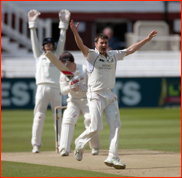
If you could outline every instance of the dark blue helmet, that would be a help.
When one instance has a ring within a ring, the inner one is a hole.
[[[52,43],[55,47],[55,42],[53,38],[47,37],[49,38],[44,38],[42,45],[43,46],[48,43]]]

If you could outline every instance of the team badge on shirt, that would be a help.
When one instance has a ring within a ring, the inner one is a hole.
[[[110,63],[114,62],[113,59],[114,58],[110,58],[106,60],[108,61],[106,62]]]

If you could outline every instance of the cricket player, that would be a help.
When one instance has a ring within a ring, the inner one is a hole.
[[[103,112],[105,112],[106,121],[110,128],[110,133],[109,138],[110,142],[109,153],[107,158],[104,162],[107,166],[111,166],[117,169],[125,169],[126,165],[120,161],[118,153],[118,146],[119,134],[121,126],[120,116],[117,99],[116,95],[111,91],[115,84],[115,75],[117,63],[118,60],[123,60],[124,57],[133,53],[139,49],[157,35],[157,31],[153,31],[144,39],[137,43],[132,45],[126,49],[122,50],[117,50],[107,51],[108,47],[108,36],[104,34],[98,34],[95,38],[95,49],[90,49],[82,43],[83,42],[78,33],[78,28],[79,22],[75,26],[73,19],[70,23],[70,27],[73,32],[77,45],[82,52],[86,60],[88,76],[88,90],[87,95],[89,106],[90,113],[91,117],[91,123],[87,129],[75,140],[75,149],[74,153],[77,160],[80,161],[82,160],[83,152],[85,146],[90,139],[101,130],[103,129]]]
[[[45,55],[46,51],[51,51],[58,57],[62,53],[64,48],[66,35],[66,31],[69,25],[70,16],[70,12],[66,10],[61,10],[59,13],[59,18],[60,20],[59,24],[60,32],[60,37],[58,41],[57,47],[53,39],[48,37],[44,39],[42,45],[42,49],[40,49],[38,40],[36,32],[37,24],[37,20],[40,13],[36,10],[32,10],[28,12],[28,16],[30,32],[32,45],[33,54],[36,61],[36,73],[35,77],[37,86],[36,96],[35,100],[34,117],[32,129],[32,138],[31,142],[33,147],[32,153],[39,153],[39,149],[42,145],[41,139],[43,127],[45,119],[45,113],[47,109],[48,104],[50,101],[52,112],[52,117],[54,121],[54,129],[56,128],[56,124],[54,118],[55,113],[54,108],[62,105],[62,98],[60,92],[59,80],[60,78],[60,72],[50,61]],[[59,126],[58,130],[59,130],[58,136],[60,139],[61,129],[61,120],[59,120]],[[61,111],[58,116],[61,118]]]
[[[80,64],[76,64],[74,61],[74,56],[70,53],[65,51],[60,55],[59,60],[64,63],[69,70],[74,73],[74,77],[70,82],[69,80],[63,73],[61,74],[60,83],[61,93],[64,95],[68,94],[67,104],[67,108],[64,112],[64,114],[62,124],[61,134],[60,141],[60,145],[59,149],[61,156],[68,156],[69,154],[73,137],[75,126],[82,112],[84,119],[85,128],[89,128],[90,123],[91,121],[86,94],[87,90],[87,79],[88,81],[86,66]],[[90,140],[89,144],[92,151],[92,155],[98,155],[99,153],[100,144],[99,137],[99,133],[98,133]]]

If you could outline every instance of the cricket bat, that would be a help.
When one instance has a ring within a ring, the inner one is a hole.
[[[48,51],[49,52],[46,52],[45,56],[60,70],[63,74],[67,76],[68,79],[69,77],[70,81],[74,76],[74,74],[60,61],[52,52]]]

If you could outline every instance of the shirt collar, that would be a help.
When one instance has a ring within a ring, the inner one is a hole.
[[[95,46],[95,51],[100,54],[96,47]]]
[[[107,51],[106,50],[107,56],[108,57],[109,56],[110,57],[111,56],[109,52]],[[97,49],[96,47],[95,50],[99,55],[101,55]]]

